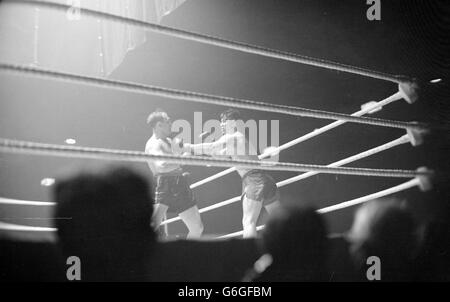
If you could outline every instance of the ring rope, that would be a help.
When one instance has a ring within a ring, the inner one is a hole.
[[[234,41],[174,28],[134,19],[121,16],[84,8],[80,11],[85,15],[93,17],[101,18],[134,26],[158,33],[188,40],[207,44],[239,51],[278,59],[338,71],[361,75],[367,77],[383,80],[399,84],[409,80],[405,77],[381,72],[368,69],[316,58],[268,48]],[[46,1],[24,0],[5,0],[4,3],[13,4],[17,4],[36,5],[66,12],[72,6]]]
[[[375,118],[353,116],[345,114],[285,105],[272,104],[268,102],[263,102],[220,96],[198,93],[155,86],[122,81],[105,79],[97,77],[87,76],[50,70],[0,62],[0,70],[22,74],[33,75],[39,78],[47,78],[69,82],[89,85],[102,88],[110,88],[133,93],[139,93],[173,99],[217,105],[233,107],[298,116],[324,119],[339,120],[356,123],[386,127],[405,129],[416,129],[421,130],[427,128],[425,124],[422,123],[398,121]]]
[[[109,160],[116,160],[134,162],[147,162],[150,160],[161,160],[182,165],[193,165],[202,166],[207,165],[223,167],[229,167],[236,166],[248,169],[256,169],[276,171],[306,172],[311,171],[316,171],[322,173],[365,176],[389,177],[410,178],[420,176],[429,176],[433,173],[430,171],[422,171],[391,169],[377,169],[346,167],[332,167],[320,165],[289,163],[277,163],[265,161],[251,160],[236,160],[191,156],[159,155],[148,154],[144,152],[112,149],[86,147],[39,143],[27,141],[22,141],[0,138],[0,150],[11,153],[21,153],[37,155],[47,155],[69,157],[85,158]]]
[[[329,213],[335,211],[353,206],[359,204],[367,202],[371,200],[394,194],[414,187],[416,186],[420,186],[420,181],[418,178],[414,178],[414,179],[396,186],[387,189],[368,195],[347,201],[317,210],[318,213],[322,214]],[[243,235],[243,231],[236,232],[225,235],[218,237],[220,239],[236,237],[242,235]],[[258,231],[263,229],[264,225],[256,227]]]
[[[342,209],[366,202],[374,199],[379,198],[399,192],[406,190],[415,186],[419,186],[421,181],[417,178],[414,179],[396,186],[375,193],[351,200],[327,207],[318,210],[318,213],[323,214]],[[18,225],[0,222],[0,230],[26,231],[51,232],[57,231],[57,228],[37,227]],[[222,239],[236,237],[242,235],[243,231],[236,232],[225,235],[218,237],[218,239]],[[258,231],[262,230],[265,226],[263,225],[257,227]]]
[[[58,230],[55,228],[44,227],[28,226],[23,225],[13,224],[2,222],[0,220],[0,230],[13,231],[24,231],[43,232],[54,232]]]
[[[408,135],[404,135],[404,136],[387,143],[355,155],[341,160],[328,165],[330,167],[336,167],[350,163],[373,155],[392,148],[399,145],[409,142],[409,138]],[[305,179],[319,173],[311,171],[287,179],[279,182],[276,184],[279,188],[298,181]],[[241,200],[241,196],[237,196],[226,200],[204,208],[198,210],[200,213],[204,213],[239,201]],[[161,225],[171,223],[182,219],[178,216],[165,220]]]
[[[341,160],[328,165],[330,167],[339,167],[347,164],[376,154],[381,152],[395,147],[410,142],[409,135],[405,135],[388,143],[387,143],[374,148],[355,155]],[[319,174],[319,172],[311,171],[293,177],[280,182],[279,183],[280,187],[290,184],[299,180],[305,179],[311,176]]]
[[[263,159],[272,156],[273,154],[289,148],[295,145],[308,140],[319,135],[324,133],[345,123],[345,121],[339,120],[312,131],[302,136],[288,142],[276,148],[268,153],[263,154],[259,155],[259,159]],[[358,111],[350,115],[353,116],[361,116],[370,112],[375,109],[380,108],[403,98],[403,93],[400,91],[387,98],[376,103]],[[214,180],[226,175],[236,170],[237,169],[233,167],[213,175],[197,182],[192,184],[189,188],[193,189]]]
[[[57,204],[54,202],[34,201],[25,200],[21,200],[6,198],[0,197],[0,204],[11,204],[18,205],[37,206],[53,206]]]

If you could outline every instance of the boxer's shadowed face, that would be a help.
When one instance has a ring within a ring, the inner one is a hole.
[[[235,109],[228,109],[220,114],[221,126],[222,134],[231,134],[235,132],[237,127],[237,120],[242,120],[241,116],[239,111]]]
[[[236,121],[234,120],[221,120],[221,126],[222,134],[231,134],[235,132],[236,130]]]

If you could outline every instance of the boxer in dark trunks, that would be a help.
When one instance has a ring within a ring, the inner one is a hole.
[[[167,212],[171,212],[175,213],[180,217],[187,227],[189,231],[187,238],[195,238],[200,237],[203,232],[203,225],[197,205],[193,194],[189,186],[188,173],[185,173],[180,165],[161,161],[149,161],[148,164],[154,176],[155,190],[155,197],[154,214],[152,220],[155,228],[158,228],[162,222]],[[175,155],[182,155],[183,150],[176,139],[171,137],[171,122],[167,113],[160,111],[156,111],[149,115],[147,122],[152,128],[153,134],[146,144],[145,152],[149,154],[160,155],[166,154]]]
[[[264,206],[269,215],[279,206],[279,192],[275,182],[269,174],[261,170],[252,170],[236,168],[237,171],[242,178],[243,189],[242,193],[243,215],[243,232],[244,238],[253,237],[257,236],[256,224],[262,208]],[[255,160],[259,160],[255,147],[247,140],[244,133],[236,125],[236,121],[242,121],[239,111],[233,109],[229,109],[220,115],[221,120],[222,136],[216,141],[211,143],[195,144],[185,144],[185,148],[193,153],[204,154],[215,156],[226,156],[234,159]]]
[[[242,181],[243,187],[242,194],[242,198],[246,197],[247,198],[253,200],[262,202],[264,206],[269,205],[279,200],[279,195],[278,188],[275,181],[269,174],[262,170],[250,170],[242,176]]]

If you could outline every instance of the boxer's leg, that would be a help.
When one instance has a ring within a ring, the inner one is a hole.
[[[168,208],[168,206],[160,203],[158,203],[153,205],[153,213],[151,221],[152,221],[151,224],[154,230],[157,230],[160,226],[163,220],[165,220]],[[167,238],[168,234],[167,225],[164,225],[164,231],[163,233]]]
[[[190,239],[194,238],[198,238],[202,235],[204,228],[200,215],[199,210],[197,206],[193,206],[180,213],[179,212],[179,216],[183,221],[187,227],[189,231],[187,238]]]
[[[262,202],[254,200],[248,198],[244,194],[243,201],[243,217],[242,221],[243,229],[243,237],[246,238],[252,237],[256,237],[257,233],[256,229],[256,225],[260,212],[262,208]]]

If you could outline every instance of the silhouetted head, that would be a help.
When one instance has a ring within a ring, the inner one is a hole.
[[[127,271],[128,267],[121,267],[122,264],[132,266],[132,260],[145,251],[154,240],[155,236],[150,224],[153,210],[148,181],[131,169],[124,167],[109,167],[80,171],[57,182],[53,192],[53,197],[57,204],[55,215],[59,241],[65,254],[80,257],[82,264],[89,264],[92,275],[98,273],[98,279],[119,277],[110,271]],[[111,275],[101,276],[102,273]]]
[[[273,258],[272,271],[278,270],[280,277],[276,280],[305,281],[319,281],[323,279],[326,272],[328,249],[327,231],[324,221],[314,208],[310,207],[289,206],[282,208],[271,216],[264,230],[262,237],[262,243],[266,252],[270,254]]]
[[[416,227],[411,213],[401,205],[400,200],[384,200],[380,199],[366,203],[357,210],[351,230],[348,235],[351,245],[350,250],[358,267],[363,270],[367,268],[366,262],[368,257],[372,256],[376,256],[380,258],[383,278],[384,280],[408,278],[408,270],[415,252],[417,246],[416,237]]]
[[[170,136],[171,132],[172,133],[171,129],[172,123],[170,118],[167,113],[161,110],[156,110],[149,115],[147,119],[147,123],[149,124],[153,131],[155,133],[159,136],[164,138]]]

